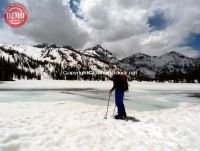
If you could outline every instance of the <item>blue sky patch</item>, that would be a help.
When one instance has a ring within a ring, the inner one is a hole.
[[[83,19],[83,17],[79,14],[79,10],[80,0],[70,0],[69,2],[69,6],[70,8],[77,18]]]
[[[0,20],[0,24],[2,24],[3,18],[3,12],[4,8],[8,5],[9,0],[0,0],[0,13],[1,19]]]
[[[167,26],[167,20],[165,18],[163,13],[161,12],[155,12],[154,16],[150,16],[148,19],[148,22],[149,26],[153,31],[158,30],[162,30],[166,28]]]
[[[193,48],[195,50],[200,50],[200,33],[191,33],[190,35],[186,37],[185,42],[183,45],[183,46],[187,46]]]

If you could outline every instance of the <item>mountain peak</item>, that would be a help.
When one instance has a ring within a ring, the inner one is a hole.
[[[102,46],[98,44],[97,43],[96,47],[102,48]]]
[[[54,43],[52,43],[48,45],[48,48],[58,48],[56,44]]]
[[[47,43],[42,43],[40,44],[35,45],[32,47],[41,48],[58,48],[58,46],[54,43],[49,44]]]
[[[150,56],[142,53],[136,53],[131,56],[129,57],[137,58],[141,57],[145,57],[150,58]]]
[[[44,48],[48,46],[50,44],[45,43],[41,43],[41,44],[34,45],[33,47],[40,48]]]
[[[91,56],[105,61],[116,62],[117,62],[117,60],[115,56],[109,51],[105,49],[100,45],[97,45],[91,48],[86,49],[82,51],[83,54]]]
[[[172,52],[169,52],[161,56],[162,57],[168,56],[166,57],[170,56],[182,58],[188,58],[188,57],[182,54],[175,51],[170,51]]]
[[[102,46],[98,44],[98,45],[95,46],[91,48],[85,49],[88,50],[97,50],[102,49],[100,50],[105,50]]]

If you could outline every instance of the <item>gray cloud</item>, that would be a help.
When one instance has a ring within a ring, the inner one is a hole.
[[[200,1],[198,0],[150,0],[81,0],[79,14],[84,17],[84,21],[76,17],[66,5],[63,5],[63,0],[45,0],[41,1],[37,0],[20,0],[28,7],[30,16],[29,21],[25,26],[19,29],[12,29],[15,35],[19,35],[36,42],[47,42],[61,44],[68,44],[78,48],[84,48],[92,46],[96,44],[102,44],[105,48],[109,49],[118,56],[123,57],[130,55],[137,52],[141,52],[153,55],[159,55],[173,50],[181,52],[189,56],[198,56],[200,52],[188,47],[178,47],[183,43],[185,38],[191,33],[200,33]],[[154,15],[156,11],[162,13],[167,23],[167,27],[158,31],[151,31],[148,22],[148,18]],[[66,3],[69,0],[65,0]]]
[[[54,43],[62,45],[67,44],[71,45],[75,47],[80,47],[84,45],[88,39],[88,35],[78,24],[75,19],[70,12],[68,7],[65,4],[64,6],[61,0],[49,0],[41,1],[33,0],[30,0],[26,1],[29,12],[29,20],[27,24],[23,27],[19,29],[13,29],[13,30],[16,34],[23,35],[27,37],[32,39],[37,42],[43,42]]]
[[[199,56],[199,51],[192,50],[192,48],[186,47],[178,47],[191,32],[200,33],[200,2],[197,0],[179,0],[175,1],[171,0],[167,1],[163,0],[152,0],[154,1],[134,0],[131,1],[127,0],[123,1],[117,0],[110,0],[108,4],[105,0],[97,1],[98,5],[90,5],[86,8],[86,4],[88,4],[93,0],[83,0],[83,4],[82,6],[86,16],[88,16],[95,22],[96,18],[93,18],[90,14],[90,6],[94,11],[97,6],[100,8],[104,7],[104,5],[109,8],[107,15],[112,17],[105,17],[109,19],[105,22],[109,24],[104,30],[99,32],[97,31],[94,35],[98,35],[97,42],[102,42],[106,48],[110,48],[116,54],[123,56],[127,56],[137,52],[142,52],[153,55],[159,55],[173,50],[181,52],[187,55],[187,51],[189,56]],[[164,29],[159,31],[151,32],[147,22],[148,17],[153,15],[156,12],[161,12],[164,16],[167,22],[167,27]],[[101,14],[100,9],[97,13]]]

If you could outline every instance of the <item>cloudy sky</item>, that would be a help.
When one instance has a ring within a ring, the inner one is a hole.
[[[19,2],[25,5],[29,13],[29,18],[27,23],[21,28],[9,28],[4,22],[2,17],[0,21],[0,43],[7,43],[11,44],[16,43],[33,45],[33,44],[46,42],[49,43],[55,43],[58,45],[70,45],[81,50],[99,44],[112,52],[119,57],[125,57],[140,52],[152,55],[161,55],[170,51],[177,51],[191,57],[200,57],[200,0],[41,0],[0,0],[0,12],[1,16],[6,5],[12,2]]]

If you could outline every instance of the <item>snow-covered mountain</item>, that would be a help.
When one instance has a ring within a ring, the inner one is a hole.
[[[57,79],[55,74],[59,72],[68,71],[92,71],[95,73],[104,71],[105,72],[110,72],[118,68],[117,66],[111,63],[105,61],[108,59],[100,59],[96,57],[89,54],[84,54],[80,51],[76,50],[69,46],[67,46],[59,47],[54,44],[47,44],[42,44],[37,45],[33,46],[19,45],[13,44],[15,45],[9,45],[1,44],[0,47],[0,57],[2,57],[6,59],[4,60],[9,60],[9,62],[16,63],[17,68],[23,69],[23,70],[27,71],[34,72],[38,75],[41,75],[41,79]],[[61,75],[59,75],[59,80]],[[34,64],[34,67],[31,65]]]
[[[86,55],[94,57],[104,61],[107,61],[113,63],[117,63],[118,61],[118,59],[109,51],[105,49],[100,45],[97,45],[91,48],[86,49],[82,51],[81,52]]]
[[[15,79],[16,74],[23,74],[24,79],[30,75],[32,79],[33,77],[37,78],[40,77],[39,79],[73,79],[75,75],[66,77],[63,74],[64,71],[72,72],[83,71],[92,71],[92,73],[110,72],[110,73],[117,69],[124,69],[130,71],[137,71],[147,77],[155,78],[157,73],[165,73],[178,72],[185,73],[192,69],[199,68],[200,66],[200,60],[198,59],[190,58],[183,55],[174,51],[165,54],[161,56],[150,56],[145,54],[139,53],[133,55],[129,57],[119,60],[110,52],[99,45],[85,50],[77,50],[69,46],[58,46],[55,44],[48,44],[44,43],[33,46],[21,45],[14,44],[12,45],[4,44],[0,44],[0,65],[0,69],[5,72],[12,72],[9,76]],[[0,79],[5,79],[7,73],[0,73]],[[93,75],[91,79],[103,79],[98,74],[95,78]],[[77,75],[75,79],[85,79],[85,77],[79,77]],[[6,67],[1,67],[7,65],[10,64],[8,71],[7,71]]]
[[[129,57],[120,60],[120,62],[124,67],[126,64],[126,67],[131,67],[131,70],[135,70],[139,71],[145,75],[152,77],[155,77],[155,74],[164,71],[169,72],[180,71],[184,73],[191,67],[199,66],[200,64],[200,60],[198,59],[190,58],[183,55],[177,52],[173,51],[169,52],[160,56],[150,56],[145,54],[139,53],[133,55]]]

